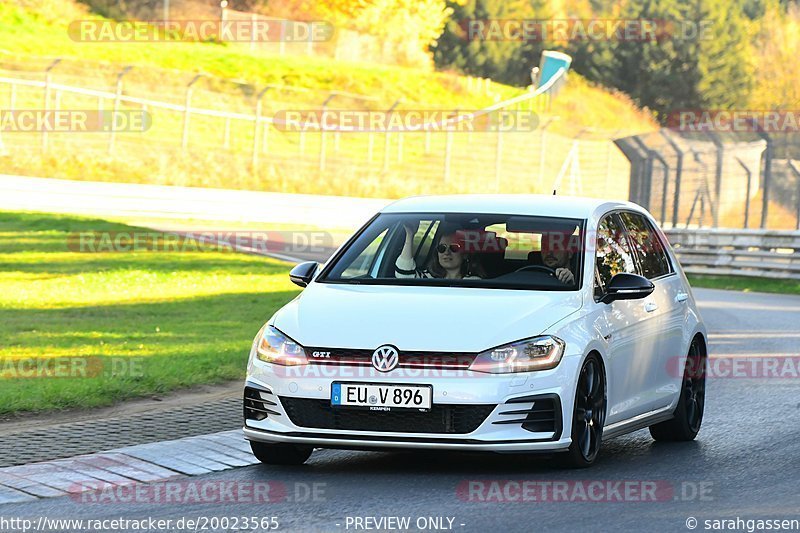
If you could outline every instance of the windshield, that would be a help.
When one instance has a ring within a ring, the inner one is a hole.
[[[577,290],[581,283],[584,220],[563,218],[494,214],[426,214],[380,214],[352,240],[329,264],[318,280],[322,282],[364,284],[468,286],[475,287],[544,290]]]

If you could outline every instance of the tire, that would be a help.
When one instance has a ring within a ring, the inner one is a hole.
[[[606,396],[604,372],[598,356],[594,354],[590,354],[583,363],[578,380],[573,411],[571,431],[572,442],[566,453],[559,454],[560,465],[567,468],[589,468],[595,461],[601,449],[603,427],[606,414]]]
[[[679,399],[671,420],[659,423],[649,427],[651,435],[656,441],[677,442],[694,440],[700,429],[704,413],[706,356],[700,342],[696,338],[690,347],[686,362]]]
[[[261,463],[271,465],[301,465],[310,457],[313,451],[313,447],[288,444],[268,443],[250,441],[251,450],[255,456]]]

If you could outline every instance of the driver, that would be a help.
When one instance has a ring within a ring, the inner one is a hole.
[[[541,255],[543,264],[554,271],[556,278],[561,282],[565,284],[575,284],[575,275],[571,270],[570,262],[574,254],[575,247],[572,234],[564,232],[547,232],[542,234],[541,241]]]

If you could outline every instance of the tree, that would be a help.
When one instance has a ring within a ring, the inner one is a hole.
[[[497,81],[518,85],[530,84],[530,69],[537,64],[544,43],[533,41],[508,40],[501,35],[489,39],[471,38],[468,33],[470,21],[479,21],[487,24],[491,21],[517,21],[549,18],[543,7],[547,3],[542,0],[469,0],[464,3],[448,2],[448,7],[453,11],[434,49],[434,61],[438,69],[454,69],[469,75],[492,78]]]
[[[656,38],[645,41],[626,41],[599,46],[603,53],[587,58],[575,67],[591,78],[626,92],[640,105],[653,109],[661,120],[665,120],[670,113],[682,109],[728,109],[744,103],[749,92],[750,83],[747,51],[748,43],[744,17],[736,5],[723,0],[646,0],[629,2],[623,7],[622,18],[659,21],[659,28],[667,30]]]
[[[382,48],[384,58],[392,58],[395,63],[408,66],[429,67],[432,63],[430,47],[442,33],[446,20],[451,15],[444,0],[327,0],[323,2],[316,0],[282,0],[264,3],[261,12],[272,16],[296,20],[323,20],[331,23],[338,30],[347,29],[376,37]]]

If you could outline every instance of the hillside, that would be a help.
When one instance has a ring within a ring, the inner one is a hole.
[[[25,0],[19,4],[0,3],[0,68],[7,76],[43,79],[43,71],[57,58],[62,60],[51,71],[52,82],[113,92],[117,75],[124,67],[133,67],[124,77],[123,94],[182,105],[188,83],[200,72],[204,75],[193,87],[192,106],[253,114],[256,93],[267,84],[277,86],[263,99],[266,117],[282,109],[317,109],[332,91],[344,92],[330,105],[343,108],[387,109],[399,100],[399,109],[478,109],[523,93],[523,89],[492,83],[483,83],[455,74],[384,65],[338,61],[328,57],[254,52],[239,44],[168,42],[130,43],[89,43],[70,40],[67,29],[72,20],[101,19],[73,1]],[[251,169],[252,125],[225,123],[225,143],[221,143],[223,123],[195,119],[186,152],[177,149],[183,115],[152,110],[154,127],[147,133],[120,135],[114,151],[103,149],[107,143],[98,135],[51,134],[46,155],[33,151],[41,144],[36,135],[4,137],[8,155],[0,159],[0,172],[82,179],[147,182],[373,196],[403,195],[432,190],[443,191],[475,190],[485,186],[485,172],[469,174],[496,162],[487,140],[458,137],[453,149],[455,180],[439,176],[443,163],[435,157],[445,148],[443,136],[421,140],[412,138],[376,143],[367,150],[365,136],[337,139],[327,165],[317,160],[327,148],[323,139],[293,137],[287,133],[265,131],[263,151],[270,164],[265,168]],[[541,121],[553,119],[546,132],[602,141],[614,136],[652,130],[656,127],[651,117],[622,96],[593,86],[573,72],[550,108],[537,106]],[[569,148],[568,138],[555,137],[546,151],[550,161],[514,159],[521,152],[534,158],[535,142],[547,141],[543,133],[535,139],[509,134],[499,173],[537,165],[542,171],[535,184],[545,188],[560,170]],[[17,109],[41,107],[42,89],[17,89],[14,99]],[[608,146],[596,145],[606,174],[625,165]],[[496,179],[493,187],[530,191],[531,181],[509,174],[505,185]],[[71,99],[66,93],[58,105],[80,109],[98,105],[94,99]],[[369,150],[370,158],[361,168],[352,169],[354,158]],[[11,100],[10,86],[0,83],[0,99]],[[323,181],[315,178],[323,168],[333,177]]]

